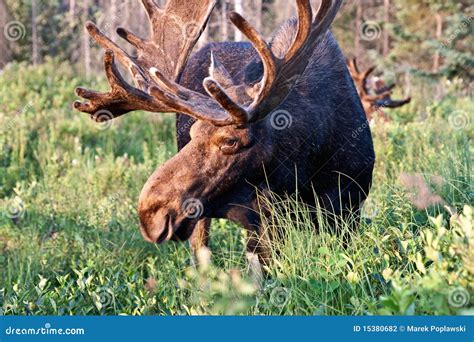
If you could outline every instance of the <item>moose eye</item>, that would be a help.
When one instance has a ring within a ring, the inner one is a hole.
[[[229,153],[234,151],[238,146],[238,139],[234,138],[226,138],[221,141],[220,148],[224,153]]]

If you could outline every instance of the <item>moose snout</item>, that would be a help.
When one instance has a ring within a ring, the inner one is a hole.
[[[169,214],[163,215],[155,215],[148,221],[140,218],[140,231],[143,237],[146,241],[159,244],[166,241],[170,240],[173,233],[173,230],[171,222],[171,218]]]

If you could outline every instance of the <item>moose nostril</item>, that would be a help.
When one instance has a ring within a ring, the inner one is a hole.
[[[170,226],[169,221],[170,223],[170,216],[168,215],[166,215],[163,222],[163,226],[161,228],[161,232],[156,240],[156,244],[157,242],[158,244],[166,240],[167,240],[168,236],[169,236]]]
[[[144,238],[144,240],[148,242],[153,242],[151,243],[155,242],[155,240],[154,242],[150,236],[149,236],[147,232],[142,225],[141,223],[139,227],[143,238]]]
[[[162,243],[170,238],[171,223],[170,225],[171,218],[168,214],[164,216],[157,216],[153,222],[149,224],[140,224],[140,230],[143,237],[146,241],[154,243]]]

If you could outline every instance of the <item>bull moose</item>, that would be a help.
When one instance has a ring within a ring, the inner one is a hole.
[[[394,108],[401,107],[411,102],[411,98],[410,97],[400,100],[393,100],[391,97],[392,91],[396,84],[387,85],[382,79],[375,77],[369,80],[369,76],[375,71],[375,66],[370,67],[364,71],[360,71],[356,58],[353,58],[347,61],[348,68],[353,78],[360,96],[368,121],[372,120],[372,117],[375,112],[378,112],[381,118],[385,121],[389,121],[389,119],[382,109],[385,108]]]
[[[138,206],[141,233],[146,240],[155,243],[190,240],[192,250],[196,251],[208,243],[211,218],[225,218],[241,224],[248,230],[247,257],[264,263],[268,255],[264,245],[260,241],[263,232],[262,219],[265,213],[257,204],[259,194],[297,195],[308,206],[320,205],[332,214],[344,217],[357,213],[370,188],[375,157],[370,129],[366,123],[365,113],[341,52],[329,29],[343,0],[323,0],[315,16],[309,0],[296,0],[297,16],[284,23],[268,42],[238,12],[229,13],[229,19],[250,42],[211,43],[188,58],[215,5],[215,0],[170,0],[165,7],[158,7],[153,0],[141,0],[149,18],[151,38],[143,39],[121,27],[116,32],[136,49],[136,56],[130,55],[107,37],[90,21],[85,26],[93,39],[105,49],[104,61],[105,71],[111,90],[103,93],[78,87],[75,94],[89,101],[73,103],[76,109],[89,114],[97,121],[113,119],[134,110],[177,113],[178,153],[154,171],[141,191]],[[134,87],[121,76],[115,60],[131,73]]]

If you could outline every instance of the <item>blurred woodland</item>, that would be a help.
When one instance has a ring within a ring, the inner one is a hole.
[[[472,95],[474,74],[473,41],[473,22],[474,2],[467,0],[460,1],[452,0],[439,1],[421,0],[347,0],[344,4],[332,28],[347,58],[356,57],[364,67],[375,64],[379,73],[383,72],[386,79],[401,84],[402,93],[409,94],[413,87],[423,84],[423,88],[427,87],[435,99],[441,98],[446,90],[446,84],[457,84],[463,95]],[[142,36],[146,36],[148,28],[146,14],[137,0],[0,0],[0,26],[4,34],[0,36],[0,69],[10,61],[29,61],[33,64],[39,64],[51,57],[77,65],[87,77],[102,67],[100,61],[102,53],[97,45],[91,41],[83,28],[85,21],[92,20],[105,32],[116,40],[120,40],[115,31],[116,26],[123,26]],[[282,0],[219,0],[207,27],[198,43],[197,48],[209,41],[243,40],[242,34],[232,26],[227,17],[230,10],[242,13],[258,30],[268,37],[283,22],[295,14],[294,1]],[[154,0],[163,5],[167,0]],[[319,0],[314,0],[314,6],[318,6]]]

